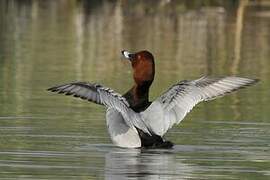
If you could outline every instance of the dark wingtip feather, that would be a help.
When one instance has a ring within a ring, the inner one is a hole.
[[[252,80],[243,86],[244,87],[245,87],[253,85],[259,82],[261,80],[256,78],[254,79],[249,79]]]
[[[47,89],[47,91],[56,92],[60,94],[65,93],[64,89],[66,88],[60,88],[69,84],[63,84],[65,85],[55,86]]]
[[[65,95],[70,96],[68,95],[73,95],[75,93],[73,92],[66,92]],[[62,93],[64,93],[63,91]]]
[[[260,82],[260,79],[254,78],[256,79],[252,79],[254,80],[253,83],[254,84]]]
[[[231,92],[235,91],[239,89],[243,89],[249,86],[251,86],[259,82],[260,80],[256,78],[254,79],[248,79],[252,81],[248,82],[245,84],[237,88],[232,90]]]
[[[47,91],[56,92],[58,90],[57,87],[53,87],[46,89]]]

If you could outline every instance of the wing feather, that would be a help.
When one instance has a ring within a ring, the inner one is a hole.
[[[208,101],[225,95],[226,94],[256,83],[259,80],[253,79],[237,77],[225,77],[217,78],[203,77],[196,80],[190,81],[185,80],[178,83],[174,85],[170,88],[151,104],[145,111],[141,113],[148,127],[155,133],[161,136],[165,134],[169,128],[170,128],[175,124],[179,124],[189,111],[190,112],[195,105],[202,101]],[[158,111],[162,111],[163,117],[158,121],[150,115]],[[161,128],[157,128],[157,123]],[[152,127],[154,123],[156,126]]]
[[[72,83],[66,84],[53,87],[48,89],[48,91],[56,92],[61,94],[70,95],[102,105],[104,105],[108,108],[113,108],[115,109],[122,114],[123,117],[128,126],[134,128],[136,127],[140,129],[149,134],[151,134],[148,129],[146,125],[139,114],[134,112],[130,107],[129,109],[129,104],[125,98],[121,95],[117,93],[113,90],[109,88],[95,83],[81,82],[74,82]]]

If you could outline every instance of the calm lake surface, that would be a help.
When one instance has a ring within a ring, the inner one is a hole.
[[[7,179],[139,179],[270,179],[270,7],[270,3],[266,1],[184,1],[180,2],[170,1],[96,1],[70,0],[62,1],[0,0],[0,179]],[[104,108],[88,102],[47,92],[46,89],[54,85],[77,80],[95,82],[111,87],[120,93],[124,93],[133,85],[132,72],[129,62],[123,60],[119,51],[125,49],[133,51],[147,49],[154,54],[156,61],[156,76],[150,94],[152,101],[171,85],[183,79],[194,79],[206,74],[214,76],[233,75],[257,78],[261,80],[257,85],[211,102],[199,104],[185,119],[180,125],[176,126],[167,133],[166,138],[176,144],[172,150],[146,150],[117,148],[111,142],[106,129]]]

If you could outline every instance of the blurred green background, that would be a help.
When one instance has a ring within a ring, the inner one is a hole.
[[[85,0],[0,0],[0,177],[19,179],[71,179],[75,177],[85,179],[93,178],[118,179],[124,178],[167,179],[196,178],[209,179],[267,179],[270,174],[270,159],[269,155],[270,133],[269,113],[270,99],[269,89],[270,71],[270,2],[265,0],[209,0],[205,1],[195,0],[176,1],[170,0],[89,1]],[[258,78],[262,81],[255,86],[214,101],[198,105],[181,124],[171,130],[166,137],[176,144],[175,149],[166,151],[155,151],[125,150],[113,147],[108,136],[105,121],[105,110],[100,106],[73,98],[52,94],[45,90],[51,86],[76,80],[97,82],[112,88],[121,93],[125,92],[133,85],[132,72],[129,62],[123,60],[120,51],[124,49],[135,51],[146,49],[154,54],[156,62],[156,75],[150,94],[152,100],[172,85],[180,80],[197,78],[203,75],[220,76],[231,75]],[[146,163],[143,159],[148,159]]]

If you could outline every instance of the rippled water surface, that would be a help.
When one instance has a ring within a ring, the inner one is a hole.
[[[181,1],[98,1],[70,0],[62,1],[0,0],[0,178],[7,179],[177,179],[270,179],[270,92],[270,5],[268,1]],[[185,119],[182,123],[169,131],[165,137],[176,144],[172,150],[121,149],[116,147],[110,142],[105,123],[105,109],[95,104],[47,92],[47,88],[57,84],[78,80],[84,81],[97,82],[113,88],[121,93],[125,93],[133,84],[131,68],[129,62],[123,60],[119,52],[123,49],[134,51],[146,49],[154,54],[156,61],[156,77],[151,89],[150,99],[154,99],[170,86],[180,80],[197,78],[206,74],[215,76],[230,75],[258,78],[262,81],[257,85],[211,102],[199,104]]]

